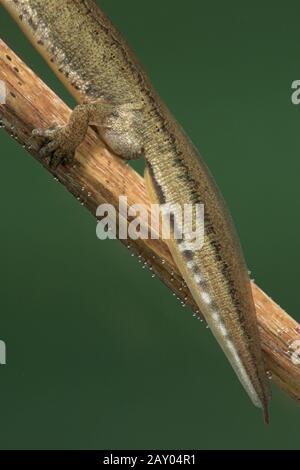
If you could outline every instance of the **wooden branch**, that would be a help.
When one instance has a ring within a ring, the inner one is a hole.
[[[4,83],[6,90],[6,103],[0,106],[0,117],[3,127],[34,157],[49,171],[95,216],[97,206],[104,202],[112,204],[118,211],[119,196],[126,195],[128,199],[128,205],[143,204],[150,210],[150,204],[143,179],[132,169],[108,150],[91,128],[88,135],[76,154],[76,164],[71,167],[60,167],[54,172],[47,166],[47,162],[40,160],[38,153],[38,142],[31,137],[32,129],[39,127],[47,127],[54,122],[65,123],[70,113],[69,109],[10,49],[4,42],[0,40],[0,78]],[[300,400],[300,340],[300,325],[294,320],[253,283],[252,285],[267,369],[274,382],[296,400]],[[175,265],[166,245],[162,240],[148,240],[123,241],[139,258],[156,275],[165,283],[184,304],[192,308],[196,315],[200,317],[195,303]]]

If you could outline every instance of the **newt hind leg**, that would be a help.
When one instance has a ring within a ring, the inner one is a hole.
[[[143,151],[142,115],[141,108],[136,105],[130,103],[128,104],[124,104],[114,109],[103,121],[102,125],[98,125],[99,132],[102,138],[113,151],[115,153],[122,158],[129,160],[138,158],[142,155]]]
[[[89,125],[96,125],[99,130],[100,135],[114,153],[125,159],[135,159],[140,157],[143,151],[142,140],[142,119],[141,106],[131,103],[116,106],[100,100],[93,102],[79,105],[73,110],[68,123],[64,126],[54,125],[46,129],[36,129],[32,132],[33,136],[39,137],[42,141],[40,152],[41,157],[49,157],[49,165],[55,169],[59,164],[71,163],[74,159],[75,153],[77,148],[85,138],[87,131]]]

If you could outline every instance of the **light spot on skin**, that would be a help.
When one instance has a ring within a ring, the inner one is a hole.
[[[232,355],[234,363],[232,363],[237,373],[240,380],[244,386],[253,402],[256,406],[261,408],[262,404],[252,384],[251,380],[248,375],[233,343],[227,338],[226,344]]]
[[[217,327],[222,335],[225,337],[227,336],[227,331],[225,326],[224,323],[222,323],[220,315],[216,312],[215,311],[212,315],[212,319],[216,322],[217,326]]]
[[[212,314],[212,317],[215,322],[219,322],[220,318],[219,314],[215,312],[215,313]]]
[[[195,273],[194,278],[197,283],[201,283],[203,280],[202,276],[200,274],[196,274]]]
[[[206,304],[210,304],[211,303],[211,299],[210,295],[206,292],[202,292],[201,295],[202,299]]]
[[[221,333],[225,338],[227,336],[227,332],[226,328],[223,323],[220,323],[219,326]]]

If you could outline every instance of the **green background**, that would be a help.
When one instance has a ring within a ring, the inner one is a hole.
[[[4,449],[27,448],[112,449],[155,448],[220,449],[259,448],[299,448],[300,408],[275,387],[271,406],[271,425],[263,425],[261,413],[252,406],[209,331],[193,318],[190,311],[183,309],[167,289],[138,264],[117,241],[98,241],[95,234],[95,220],[17,144],[1,130],[0,241],[0,338],[7,342],[7,365],[0,367],[0,447]],[[299,321],[299,196],[300,145],[299,132],[300,108],[291,104],[291,82],[300,78],[299,2],[185,0],[99,0],[100,4],[135,49],[159,92],[201,151],[225,196],[238,228],[249,267],[259,285]],[[1,7],[0,14],[1,37],[53,88],[72,105],[72,100]]]

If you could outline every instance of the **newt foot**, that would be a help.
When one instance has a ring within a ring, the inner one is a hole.
[[[55,124],[50,127],[45,129],[34,129],[32,132],[32,136],[37,137],[41,139],[41,145],[39,153],[42,158],[49,158],[49,166],[55,170],[60,164],[69,164],[73,162],[76,148],[67,133],[65,127]]]

